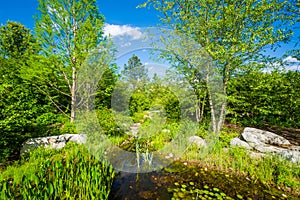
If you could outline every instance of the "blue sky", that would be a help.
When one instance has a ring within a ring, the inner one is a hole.
[[[131,27],[145,27],[154,26],[159,24],[158,13],[153,9],[136,9],[136,6],[142,3],[147,0],[98,0],[98,5],[100,12],[104,15],[106,19],[106,23],[110,25],[116,25],[108,27],[108,32],[115,31],[125,31]],[[37,0],[4,0],[1,2],[0,13],[0,24],[5,24],[9,20],[16,21],[20,22],[30,29],[33,29],[34,23],[33,17],[36,13],[38,4]],[[281,56],[289,49],[293,49],[295,44],[300,40],[295,36],[289,44],[283,44],[275,53],[271,51],[266,51],[270,54],[276,56]],[[297,34],[298,37],[300,35],[300,31]]]
[[[106,23],[113,24],[123,25],[125,24],[133,26],[145,27],[150,26],[154,26],[159,23],[156,11],[152,9],[136,9],[136,6],[145,1],[141,0],[98,0],[98,5],[100,12],[104,15],[106,19]],[[27,27],[32,29],[34,25],[34,21],[33,17],[36,13],[38,4],[37,0],[4,0],[1,2],[0,13],[0,24],[5,24],[9,20],[21,22],[23,24]]]

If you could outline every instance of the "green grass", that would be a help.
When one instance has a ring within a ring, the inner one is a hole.
[[[26,158],[22,161],[11,166],[1,173],[0,178],[0,199],[107,199],[109,194],[114,176],[114,170],[104,161],[100,161],[90,154],[84,146],[70,143],[67,146],[59,151],[41,148],[35,150]]]
[[[300,168],[299,164],[292,163],[281,157],[272,155],[267,155],[262,158],[255,158],[251,157],[249,153],[243,148],[237,147],[232,147],[228,149],[224,149],[222,142],[219,142],[209,154],[205,156],[201,156],[201,149],[194,145],[189,147],[182,159],[185,160],[198,160],[201,165],[206,166],[214,170],[218,170],[225,171],[229,173],[236,173],[249,178],[254,181],[258,181],[262,183],[270,186],[275,185],[281,188],[286,189],[290,188],[293,192],[298,193],[300,192]]]
[[[210,167],[213,170],[218,170],[225,171],[229,173],[235,173],[247,177],[255,182],[257,181],[267,185],[288,189],[289,188],[296,193],[300,193],[300,166],[290,162],[280,157],[272,156],[268,155],[263,158],[252,158],[245,149],[237,147],[230,147],[229,143],[231,139],[238,136],[241,131],[239,127],[227,127],[225,126],[222,131],[217,142],[208,155],[203,156],[204,149],[203,148],[192,145],[185,149],[185,153],[181,159],[184,160],[192,160],[197,162],[204,166]],[[179,132],[184,137],[186,133],[196,132],[194,133],[203,138],[207,137],[209,125],[206,121],[200,125],[187,121],[180,124],[166,120],[159,116],[154,115],[151,119],[144,119],[145,112],[141,112],[132,117],[136,121],[143,121],[139,130],[140,132],[137,138],[133,138],[130,150],[133,151],[138,151],[142,153],[159,150],[171,143],[178,134]],[[129,137],[121,136],[113,136],[109,138],[114,144],[119,145]],[[178,152],[179,155],[183,152]]]
[[[262,158],[253,158],[246,149],[238,147],[230,147],[230,143],[231,139],[236,137],[241,133],[235,128],[231,128],[225,127],[221,133],[217,142],[208,154],[203,154],[203,147],[198,147],[195,145],[191,145],[185,150],[185,154],[183,155],[182,160],[195,160],[203,165],[210,167],[213,170],[219,170],[226,171],[230,173],[236,173],[249,178],[254,181],[258,181],[264,184],[272,186],[276,185],[278,187],[287,189],[289,188],[296,193],[300,193],[300,168],[299,164],[292,163],[281,157],[272,155],[267,155]],[[140,148],[142,149],[158,150],[171,142],[174,138],[180,129],[179,125],[175,123],[167,123],[161,128],[160,124],[156,122],[153,126],[155,126],[154,131],[157,128],[168,130],[168,132],[158,131],[158,133],[151,137],[141,140]],[[181,125],[185,132],[189,132],[194,131],[193,126],[196,125],[190,122],[186,122]],[[206,124],[198,127],[197,135],[205,138],[207,133],[206,128],[207,128]]]

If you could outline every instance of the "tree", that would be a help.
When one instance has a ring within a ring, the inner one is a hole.
[[[294,12],[297,18],[296,17],[296,21],[295,19],[297,25],[295,27],[296,30],[299,30],[300,16],[300,1],[298,0],[291,0],[293,1],[293,5],[295,5],[295,9],[292,10],[292,12]],[[300,59],[300,50],[299,46],[300,36],[298,36],[298,38],[296,40],[298,39],[298,41],[295,46],[296,46],[297,44],[298,48],[296,48],[287,52],[285,56],[287,56],[285,57],[291,56],[295,58],[299,61]]]
[[[185,99],[182,103],[190,107],[189,115],[193,115],[195,120],[200,124],[206,116],[207,113],[205,109],[207,102],[207,93],[208,91],[205,78],[196,68],[191,68],[189,63],[183,59],[178,56],[172,55],[167,55],[169,59],[172,64],[172,68],[167,71],[167,76],[169,80],[165,82],[174,81],[178,84],[182,82],[188,81],[189,85],[190,85],[193,92],[193,99],[188,94]],[[180,60],[180,62],[176,62],[175,60]],[[184,87],[179,87],[182,88]]]
[[[269,45],[274,45],[280,41],[286,41],[293,32],[287,27],[293,23],[294,15],[290,13],[290,8],[294,7],[289,1],[268,0],[240,0],[236,1],[230,0],[205,0],[201,1],[195,0],[171,0],[167,1],[161,0],[149,0],[140,7],[144,7],[148,5],[152,6],[157,10],[162,13],[161,21],[187,37],[192,39],[202,47],[212,60],[222,77],[224,95],[227,91],[227,87],[230,77],[246,68],[251,62],[258,63],[264,61],[265,57],[262,53],[262,50]],[[220,107],[220,116],[218,122],[216,120],[212,97],[213,93],[208,90],[208,95],[213,125],[213,131],[217,132],[221,130],[225,114],[226,101],[224,101]],[[211,75],[210,68],[206,67],[206,80],[209,80]],[[191,68],[196,69],[198,68],[192,63],[186,70],[187,75]],[[175,62],[182,62],[180,58]],[[196,60],[195,58],[189,58]],[[184,61],[190,61],[186,59]]]
[[[122,112],[126,111],[129,105],[131,110],[131,114],[133,114],[132,108],[136,105],[142,105],[145,100],[144,95],[145,97],[146,82],[148,79],[148,71],[142,63],[139,57],[135,55],[131,56],[126,64],[124,64],[124,67],[120,74],[119,79],[114,90],[112,101],[112,107],[115,111]],[[139,103],[132,103],[137,102]]]
[[[296,71],[282,71],[274,70],[267,73],[260,71],[254,71],[254,70],[241,76],[237,76],[231,79],[228,85],[228,119],[236,123],[240,123],[244,126],[260,126],[264,127],[267,123],[269,126],[298,127],[300,123],[300,73]]]
[[[25,28],[22,24],[8,21],[7,24],[0,27],[0,94],[0,133],[1,137],[0,144],[0,160],[5,159],[13,153],[17,153],[21,144],[26,138],[34,136],[37,132],[38,124],[36,123],[38,118],[45,113],[53,111],[53,108],[49,104],[44,95],[35,90],[32,85],[22,78],[22,67],[28,67],[30,55],[34,55],[38,53],[39,47],[29,29]],[[39,137],[43,134],[39,132]]]
[[[146,83],[146,82],[148,79],[148,72],[144,65],[142,64],[140,59],[138,56],[134,55],[128,60],[128,63],[124,65],[124,70],[123,68],[122,74],[128,82],[132,84],[134,88],[137,87],[139,87]]]
[[[80,86],[77,83],[77,74],[79,69],[90,52],[97,47],[104,41],[103,33],[104,17],[99,13],[95,0],[39,0],[39,5],[38,7],[39,13],[36,18],[35,31],[38,42],[41,44],[43,52],[43,56],[33,58],[34,60],[33,67],[35,66],[37,70],[33,70],[32,78],[37,79],[49,85],[62,94],[70,98],[70,122],[74,121],[75,117],[76,101],[76,92]],[[49,93],[47,95],[56,106],[63,112],[69,109],[62,109],[58,102]],[[45,72],[49,72],[45,75],[53,75],[62,83],[58,84],[49,78],[44,76]],[[37,60],[43,61],[43,65],[36,64]],[[45,56],[48,60],[45,62]]]
[[[113,65],[105,70],[104,71],[102,77],[101,75],[101,79],[98,84],[95,99],[95,104],[96,108],[111,108],[111,97],[113,92],[115,88],[116,83],[118,78],[117,72],[116,72],[118,67],[114,64]]]

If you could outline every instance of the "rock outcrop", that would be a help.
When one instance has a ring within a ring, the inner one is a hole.
[[[268,153],[269,154],[273,154],[280,155],[289,160],[292,162],[300,162],[300,147],[298,146],[294,146],[286,139],[274,133],[254,128],[247,128],[249,127],[245,128],[242,134],[237,138],[233,138],[230,143],[230,145],[243,147],[252,152],[249,153],[252,154],[258,153],[262,156]]]
[[[268,131],[264,131],[259,129],[246,127],[240,137],[240,138],[250,144],[250,143],[256,145],[263,144],[267,144],[280,146],[287,145],[291,145],[289,141],[286,139],[274,133]]]
[[[21,150],[21,154],[28,152],[31,150],[41,146],[46,147],[48,147],[56,149],[63,148],[68,142],[85,143],[86,143],[86,135],[82,134],[66,134],[62,135],[56,136],[43,137],[33,138],[29,139],[23,143]]]

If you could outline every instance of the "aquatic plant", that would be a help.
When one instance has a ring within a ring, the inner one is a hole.
[[[43,162],[35,163],[39,165],[39,166],[36,170],[29,174],[24,171],[19,181],[12,176],[2,177],[0,184],[0,199],[82,199],[107,199],[109,194],[112,183],[115,173],[112,168],[107,162],[98,160],[93,156],[81,145],[71,145],[60,153],[56,154],[49,158],[45,157]],[[19,169],[17,166],[15,170]]]

